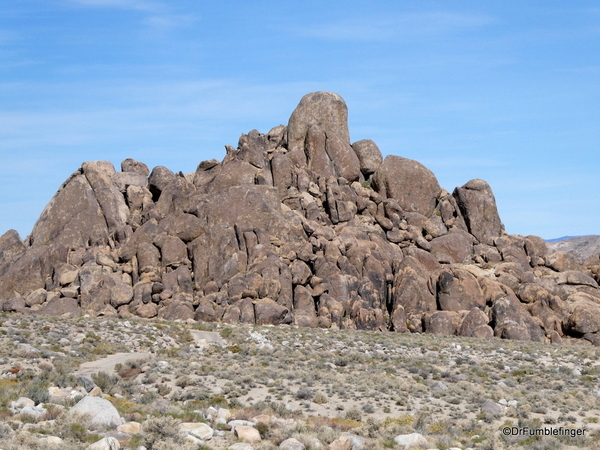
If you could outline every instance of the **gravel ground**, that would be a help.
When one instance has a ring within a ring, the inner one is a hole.
[[[600,388],[600,349],[589,346],[554,345],[493,339],[485,340],[448,336],[273,327],[94,318],[44,318],[14,314],[0,316],[0,419],[12,429],[5,437],[0,429],[0,444],[4,450],[35,447],[47,435],[59,436],[65,443],[62,448],[86,448],[92,440],[110,434],[110,430],[83,430],[79,436],[60,426],[62,415],[83,395],[91,395],[78,385],[81,374],[95,383],[101,396],[114,404],[123,420],[146,424],[154,418],[209,424],[215,435],[204,443],[206,449],[226,449],[238,440],[223,421],[216,421],[217,410],[227,411],[227,420],[269,415],[269,424],[260,427],[262,442],[253,444],[255,449],[273,449],[293,435],[309,449],[325,449],[345,432],[362,439],[363,449],[401,448],[392,439],[398,435],[418,433],[426,437],[429,448],[515,448],[550,449],[599,448]],[[54,422],[48,416],[32,419],[10,409],[11,403],[24,396],[39,396],[50,388],[73,395],[62,402],[42,398],[47,410],[53,402],[65,409]],[[555,430],[574,429],[584,436],[503,436],[505,427]],[[120,438],[122,448],[137,448],[148,441],[149,430]]]

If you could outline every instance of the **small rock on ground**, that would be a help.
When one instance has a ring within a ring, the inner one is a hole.
[[[395,436],[394,440],[397,444],[404,447],[405,449],[417,447],[427,447],[428,443],[425,437],[418,433],[410,433],[412,434],[401,435]]]
[[[305,450],[306,448],[303,444],[296,439],[294,438],[290,438],[285,440],[279,445],[279,449],[282,450]]]
[[[228,450],[254,450],[254,447],[251,445],[247,443],[236,443],[228,447]]]

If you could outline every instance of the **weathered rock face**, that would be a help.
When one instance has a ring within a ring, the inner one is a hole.
[[[327,134],[337,135],[344,143],[350,144],[349,132],[347,123],[348,111],[345,101],[338,95],[333,93],[321,91],[308,94],[303,97],[299,104],[290,117],[287,130],[288,138],[288,148],[291,152],[297,149],[303,150],[305,147],[305,141],[309,127],[315,125],[321,128],[322,131]]]
[[[503,229],[489,184],[475,179],[451,193],[441,189],[434,175],[418,162],[393,155],[383,159],[375,143],[367,139],[350,144],[345,103],[338,95],[320,91],[303,97],[286,126],[275,127],[265,135],[255,130],[241,136],[237,148],[228,146],[224,161],[202,161],[194,174],[176,174],[161,165],[150,170],[144,163],[126,158],[118,173],[110,162],[86,162],[61,187],[43,211],[30,236],[23,240],[12,230],[0,237],[0,309],[41,314],[97,315],[262,324],[421,332],[480,337],[559,342],[565,336],[600,344],[600,257],[592,256],[582,263],[563,251],[552,253],[541,238],[507,235]]]
[[[51,244],[68,246],[76,248],[108,243],[108,227],[93,189],[83,171],[79,170],[72,175],[61,187],[44,210],[35,225],[29,239],[32,246],[39,246]]]
[[[458,267],[454,267],[450,266],[447,270],[442,271],[437,281],[437,288],[438,292],[437,296],[439,309],[446,311],[455,311],[470,310],[473,308],[485,309],[485,298],[476,277],[468,271]]]
[[[437,309],[436,302],[435,289],[432,285],[429,274],[426,268],[415,259],[411,257],[407,257],[402,260],[398,271],[394,280],[393,303],[393,310],[400,304],[406,313],[419,313],[429,311],[434,311]]]
[[[389,154],[374,174],[375,187],[382,196],[395,199],[404,211],[417,212],[426,217],[430,217],[434,211],[441,189],[435,175],[421,164],[416,161]]]
[[[0,237],[0,276],[2,276],[19,257],[23,255],[27,249],[27,248],[20,238],[18,234],[15,230],[10,230]]]
[[[383,161],[382,155],[377,145],[371,139],[363,139],[365,140],[358,141],[352,144],[352,147],[359,159],[360,163],[360,169],[365,178],[374,173]]]
[[[483,244],[492,245],[495,237],[502,236],[503,228],[497,209],[494,195],[488,183],[479,179],[471,180],[461,187],[457,187],[453,194],[463,215],[469,231],[474,236]]]

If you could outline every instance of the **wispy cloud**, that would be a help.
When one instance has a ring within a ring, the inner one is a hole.
[[[167,30],[172,28],[189,26],[195,22],[197,18],[195,15],[187,14],[167,14],[163,15],[154,15],[147,17],[143,23],[155,29]]]
[[[187,26],[198,20],[195,14],[183,14],[175,12],[169,3],[153,0],[66,0],[71,4],[77,5],[81,7],[100,8],[109,8],[136,11],[145,15],[142,23],[154,30],[163,32],[174,28]]]
[[[156,12],[164,9],[165,5],[151,0],[68,0],[69,3],[92,7],[108,7],[141,11],[152,12]]]
[[[424,12],[406,13],[387,16],[368,16],[360,18],[344,19],[332,22],[326,22],[302,28],[292,28],[292,31],[303,36],[321,39],[347,41],[381,41],[400,36],[417,36],[438,35],[467,28],[480,27],[495,22],[494,18],[490,16],[481,14],[464,14],[439,11],[437,12]]]

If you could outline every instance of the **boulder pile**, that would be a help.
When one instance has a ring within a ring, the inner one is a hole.
[[[51,315],[80,314],[261,324],[294,324],[300,326],[420,332],[552,342],[571,340],[600,346],[600,259],[596,254],[582,263],[566,252],[550,253],[542,238],[506,234],[489,184],[480,179],[471,180],[451,193],[441,188],[434,174],[417,161],[393,155],[384,158],[373,140],[350,142],[345,101],[335,93],[317,92],[304,96],[285,126],[280,125],[263,134],[255,130],[241,136],[237,148],[227,146],[223,161],[202,161],[194,174],[174,173],[161,165],[150,170],[144,163],[126,158],[118,173],[109,161],[86,162],[67,179],[44,210],[25,241],[13,229],[0,237],[0,309]]]

